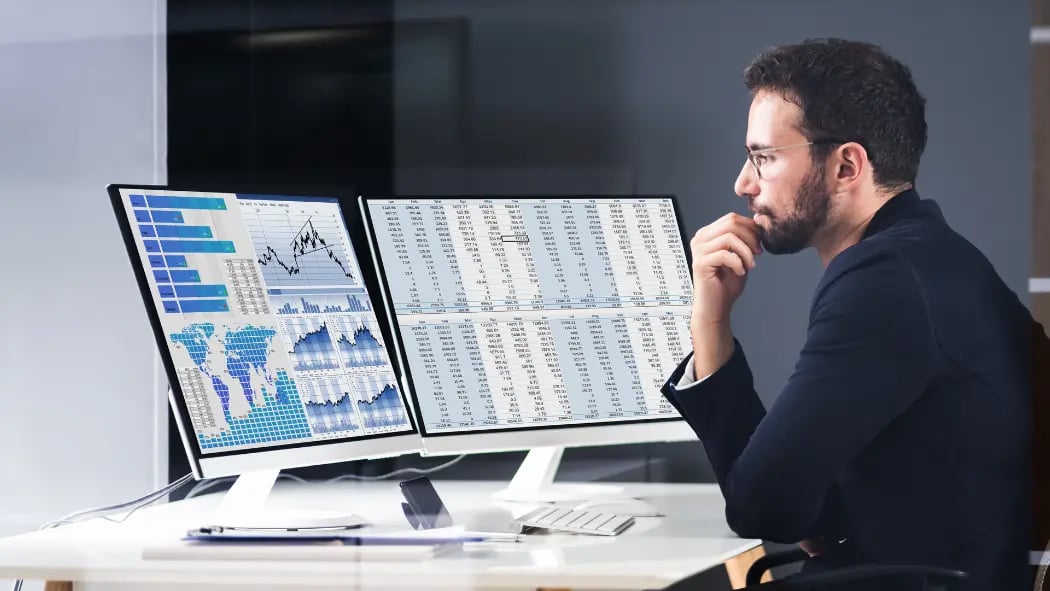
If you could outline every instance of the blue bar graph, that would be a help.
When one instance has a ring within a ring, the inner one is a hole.
[[[154,208],[174,209],[205,210],[227,210],[225,200],[221,198],[164,196],[150,195],[146,197],[149,207]]]
[[[198,271],[194,270],[171,270],[171,274],[172,282],[177,283],[200,283],[201,279]]]
[[[367,303],[362,303],[357,297],[349,294],[346,298],[349,306],[349,310],[353,312],[366,312],[371,310],[371,306]]]
[[[174,289],[178,298],[216,298],[229,296],[226,286],[221,284],[207,285],[200,285],[190,284],[188,285],[175,285]]]
[[[195,240],[160,240],[161,246],[165,252],[174,253],[235,253],[234,243],[230,241]]]
[[[190,300],[180,300],[179,303],[183,313],[210,312],[229,312],[229,307],[226,299],[204,299],[194,300]]]
[[[292,315],[301,313],[310,314],[335,313],[366,313],[372,311],[372,306],[365,294],[344,294],[315,294],[297,297],[282,297],[274,301],[278,314]],[[278,295],[280,290],[270,290],[271,295]]]
[[[166,238],[213,238],[211,227],[205,226],[174,225],[157,225],[155,228],[155,235]]]
[[[183,215],[181,211],[171,211],[153,210],[152,215],[153,221],[157,223],[180,224],[184,223]]]
[[[213,254],[231,254],[236,252],[235,242],[227,240],[215,240],[216,236],[211,226],[187,224],[185,212],[179,210],[224,211],[228,210],[225,198],[215,197],[148,195],[129,195],[132,206],[135,216],[165,313],[224,313],[230,311],[228,286],[223,284],[202,283],[200,271],[191,268],[186,253]]]

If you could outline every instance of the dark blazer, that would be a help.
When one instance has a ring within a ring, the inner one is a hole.
[[[1033,571],[1028,566],[1030,521],[1031,367],[1031,314],[979,251],[947,224],[937,204],[910,190],[893,197],[875,214],[860,242],[837,255],[828,266],[813,297],[807,337],[788,384],[767,412],[754,389],[751,371],[739,340],[729,362],[698,385],[677,389],[686,361],[674,373],[662,391],[701,439],[726,500],[726,519],[740,536],[790,544],[823,535],[829,548],[819,559],[808,562],[804,572],[865,562],[933,564],[965,570],[972,576],[965,590],[1030,591]],[[883,582],[873,589],[904,589],[910,586]]]

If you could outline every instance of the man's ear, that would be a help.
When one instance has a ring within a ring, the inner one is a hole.
[[[863,146],[855,142],[848,142],[838,147],[832,154],[829,164],[831,164],[831,179],[839,191],[851,188],[861,181],[870,166],[867,153]]]

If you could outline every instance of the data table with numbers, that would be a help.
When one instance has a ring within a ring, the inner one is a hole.
[[[440,433],[677,417],[676,411],[662,398],[658,388],[690,348],[689,326],[692,286],[681,231],[671,198],[369,199],[367,207],[384,277],[425,432]]]

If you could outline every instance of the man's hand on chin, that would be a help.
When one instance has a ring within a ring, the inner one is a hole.
[[[730,327],[730,318],[732,306],[743,291],[748,273],[755,268],[755,259],[762,251],[758,227],[753,220],[735,213],[730,213],[697,231],[690,243],[693,260],[694,303],[691,318],[691,332],[694,348],[694,369],[697,376],[709,376],[727,362],[734,350],[733,336]]]

